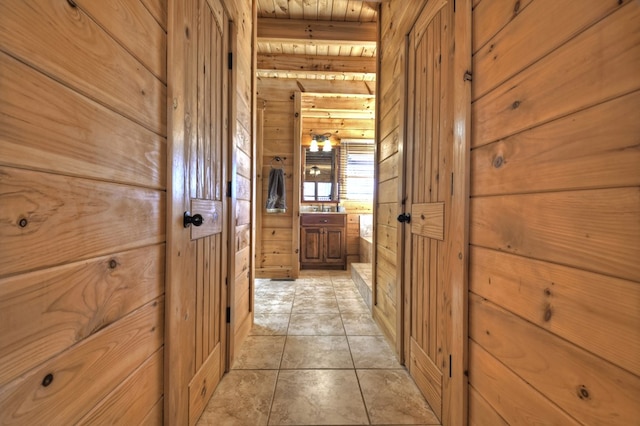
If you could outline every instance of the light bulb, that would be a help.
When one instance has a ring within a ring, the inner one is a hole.
[[[330,152],[332,148],[331,145],[330,139],[328,138],[324,140],[323,148],[323,152]]]
[[[314,136],[311,142],[309,150],[312,152],[316,152],[319,150],[318,143],[315,137]]]

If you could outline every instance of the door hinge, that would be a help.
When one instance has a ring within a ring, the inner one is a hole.
[[[227,182],[227,187],[226,196],[230,198],[232,195],[232,182],[230,181]]]
[[[452,376],[452,356],[450,353],[449,358],[449,378],[453,377]]]
[[[233,69],[233,54],[232,52],[228,52],[228,69],[231,70]]]
[[[227,307],[226,310],[226,323],[229,324],[231,319],[231,311],[230,307]]]
[[[452,197],[454,193],[454,174],[452,171],[451,176],[451,187],[450,191]]]

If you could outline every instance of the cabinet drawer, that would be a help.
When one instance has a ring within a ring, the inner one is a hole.
[[[301,226],[345,226],[345,214],[302,214],[301,217]]]

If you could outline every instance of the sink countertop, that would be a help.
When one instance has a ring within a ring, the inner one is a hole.
[[[328,212],[322,212],[319,211],[315,212],[300,212],[301,215],[309,214],[313,215],[324,214],[347,214],[347,212],[334,212],[336,211]]]

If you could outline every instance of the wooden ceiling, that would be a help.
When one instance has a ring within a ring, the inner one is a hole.
[[[376,50],[378,7],[380,1],[340,0],[258,0],[257,8],[258,20],[258,67],[257,74],[258,78],[318,79],[354,81],[375,81],[376,71]]]

